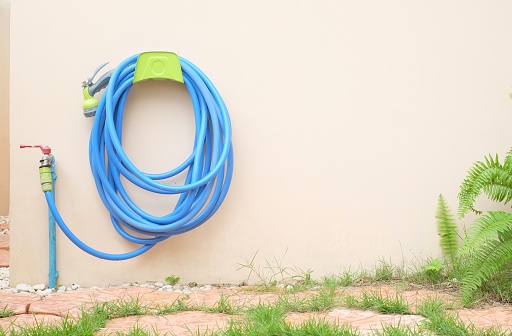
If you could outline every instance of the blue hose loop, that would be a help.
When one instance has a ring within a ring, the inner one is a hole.
[[[232,129],[227,109],[220,95],[212,83],[202,71],[186,59],[180,57],[180,61],[185,85],[189,92],[193,104],[196,127],[193,152],[183,163],[167,172],[153,174],[140,171],[131,161],[122,148],[122,124],[125,104],[132,85],[138,54],[125,59],[114,71],[104,94],[99,103],[91,133],[89,145],[89,153],[90,165],[99,195],[109,212],[113,227],[122,237],[131,242],[142,246],[130,252],[118,254],[105,253],[92,248],[84,243],[72,233],[60,216],[50,192],[45,193],[48,206],[59,226],[67,237],[82,250],[98,258],[110,260],[124,260],[138,256],[152,248],[156,244],[170,237],[187,232],[199,226],[212,217],[221,205],[226,196],[232,179],[233,167]],[[179,194],[178,202],[171,212],[163,216],[154,216],[139,208],[128,195],[121,182],[121,176],[141,188],[159,194]],[[183,185],[169,185],[158,181],[173,177],[186,171],[186,179]]]

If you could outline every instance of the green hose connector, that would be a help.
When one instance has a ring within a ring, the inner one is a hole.
[[[85,88],[84,86],[83,93],[84,101],[82,105],[83,110],[86,117],[90,117],[95,115],[97,107],[99,104],[99,100],[94,97],[90,95],[89,88],[87,85]]]
[[[51,171],[51,167],[43,166],[45,167],[39,167],[40,179],[41,187],[43,192],[51,191],[53,190],[52,179]]]

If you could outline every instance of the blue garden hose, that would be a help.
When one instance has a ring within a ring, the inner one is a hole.
[[[232,131],[227,109],[220,95],[212,83],[200,69],[182,57],[179,58],[185,84],[189,92],[193,104],[196,127],[193,153],[182,164],[167,172],[156,174],[142,172],[132,163],[122,148],[122,125],[125,103],[132,86],[138,54],[128,58],[115,69],[104,94],[99,103],[91,133],[89,147],[90,164],[98,192],[104,204],[109,211],[112,223],[117,232],[127,240],[142,246],[130,252],[118,254],[105,253],[88,246],[72,233],[59,214],[50,190],[44,193],[49,208],[60,228],[69,239],[82,250],[98,258],[110,260],[124,260],[138,256],[169,237],[190,231],[207,221],[221,205],[226,196],[232,179],[233,167]],[[136,205],[128,195],[121,181],[121,176],[143,189],[160,194],[179,194],[179,199],[172,212],[160,217],[149,214]],[[158,182],[186,172],[185,183],[180,186],[170,185]],[[136,237],[129,231],[137,233]]]

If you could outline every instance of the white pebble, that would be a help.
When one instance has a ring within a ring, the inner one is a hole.
[[[81,287],[80,286],[79,284],[72,284],[71,287],[72,290],[76,290]]]
[[[33,289],[38,290],[42,290],[46,289],[46,285],[44,284],[37,284],[33,286]]]
[[[154,286],[158,287],[162,287],[165,285],[161,282],[156,282],[155,281]]]
[[[53,290],[49,288],[47,289],[46,289],[40,292],[44,295],[42,296],[45,296],[50,294],[54,291]]]
[[[16,285],[16,290],[20,291],[24,291],[25,292],[29,291],[31,291],[29,290],[33,288],[29,285],[27,284],[20,284]]]

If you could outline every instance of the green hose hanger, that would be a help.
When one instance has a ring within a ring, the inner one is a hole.
[[[133,81],[135,83],[150,79],[166,79],[176,81],[182,83],[184,82],[178,55],[171,52],[146,52],[140,54],[138,58]]]

